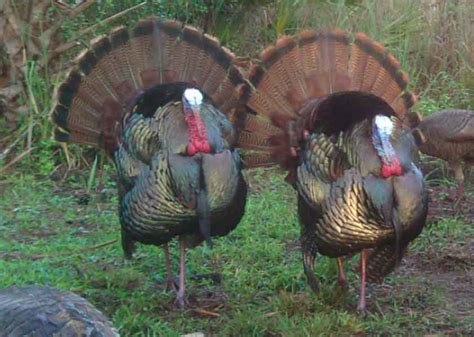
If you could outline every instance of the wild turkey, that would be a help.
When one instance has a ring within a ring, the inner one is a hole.
[[[56,125],[55,138],[59,141],[89,145],[101,148],[114,159],[118,173],[119,213],[122,230],[122,245],[126,257],[132,257],[135,242],[164,246],[168,285],[174,287],[167,242],[178,236],[180,245],[180,275],[177,303],[184,307],[185,247],[199,244],[204,239],[210,242],[210,237],[226,235],[236,227],[244,213],[247,187],[240,170],[240,157],[235,148],[240,113],[236,109],[239,99],[239,88],[244,80],[238,69],[233,65],[234,56],[215,39],[190,26],[184,26],[178,22],[151,18],[140,21],[131,33],[124,26],[113,30],[110,35],[97,38],[78,58],[75,66],[58,90],[57,103],[51,117]]]
[[[46,286],[35,286],[15,287],[0,289],[0,337],[21,337],[25,336],[46,337],[118,337],[119,335],[106,317],[85,299],[71,292],[57,289]]]
[[[425,118],[418,124],[417,129],[421,131],[422,139],[419,145],[420,151],[426,154],[446,160],[453,170],[457,183],[456,198],[458,202],[463,197],[464,191],[464,183],[463,162],[469,165],[474,165],[474,112],[466,110],[456,110],[443,110],[434,113]]]
[[[420,232],[424,226],[427,210],[427,198],[421,173],[417,167],[417,152],[413,137],[406,126],[417,122],[417,116],[407,113],[416,98],[406,90],[407,75],[400,71],[398,62],[380,45],[361,33],[356,34],[352,44],[349,35],[339,30],[321,32],[305,31],[294,37],[283,37],[261,53],[261,65],[254,66],[249,75],[250,85],[241,92],[249,111],[243,131],[240,135],[240,145],[248,150],[243,160],[247,166],[265,166],[280,163],[289,171],[287,179],[298,190],[298,211],[301,224],[301,239],[304,269],[313,291],[319,291],[319,283],[313,272],[313,264],[316,253],[338,258],[339,284],[346,286],[341,257],[361,252],[361,290],[358,309],[365,312],[365,292],[366,268],[368,281],[379,281],[394,268],[408,245]]]

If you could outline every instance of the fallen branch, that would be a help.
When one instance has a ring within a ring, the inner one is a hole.
[[[36,260],[48,258],[62,257],[67,256],[72,256],[91,251],[111,245],[117,242],[117,238],[109,241],[92,246],[87,247],[79,249],[75,251],[66,253],[46,254],[38,254],[28,255],[20,253],[12,253],[0,252],[0,258],[9,259],[23,259]]]
[[[2,153],[0,153],[0,161],[5,159],[8,155],[21,140],[27,135],[28,131],[29,130],[25,130],[21,135],[6,148],[4,149]],[[2,143],[5,138],[5,140],[10,136],[8,136],[2,139]]]
[[[66,4],[59,0],[55,0],[53,3],[58,7],[64,11],[68,13],[68,15],[72,16],[76,15],[81,12],[94,3],[94,0],[84,0],[79,4],[74,6],[70,6]]]
[[[130,12],[143,6],[148,2],[145,1],[141,3],[124,10],[109,17],[85,29],[81,31],[80,30],[79,36],[84,35],[88,33],[97,27],[104,24],[107,24],[116,19]]]
[[[23,158],[27,155],[33,150],[35,149],[34,147],[30,147],[30,148],[26,150],[19,155],[11,161],[4,166],[0,168],[0,174],[7,170],[8,168],[12,166]]]
[[[194,308],[193,311],[197,313],[202,315],[207,316],[218,318],[221,316],[220,314],[210,311],[200,308]]]
[[[80,31],[74,38],[67,42],[59,46],[52,51],[50,51],[48,56],[50,60],[60,55],[66,51],[80,44],[77,40],[82,36],[90,32],[99,26],[105,24],[107,24],[116,19],[132,11],[145,5],[146,1],[141,3],[124,10],[109,17],[95,24]]]

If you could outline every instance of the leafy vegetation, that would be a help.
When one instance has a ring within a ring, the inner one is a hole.
[[[67,50],[60,59],[49,60],[46,46],[39,55],[28,55],[27,61],[20,69],[24,82],[22,94],[16,104],[28,107],[15,114],[15,129],[0,115],[0,194],[0,287],[30,283],[47,284],[81,293],[111,317],[124,336],[173,336],[198,331],[216,335],[243,336],[276,336],[415,335],[441,333],[464,335],[474,332],[473,307],[462,300],[474,297],[468,286],[472,273],[474,232],[472,226],[473,217],[468,205],[465,217],[451,213],[450,208],[442,208],[430,217],[430,225],[415,243],[406,263],[380,286],[373,287],[369,303],[370,316],[362,318],[354,314],[359,283],[355,267],[349,270],[350,292],[342,292],[335,284],[337,270],[333,260],[318,257],[316,270],[323,283],[321,296],[313,295],[306,284],[301,264],[295,193],[277,172],[261,171],[248,173],[251,191],[244,220],[229,236],[215,241],[215,248],[199,247],[188,253],[189,293],[195,296],[202,310],[178,311],[174,305],[174,295],[165,291],[163,283],[165,271],[163,252],[158,248],[141,245],[134,261],[124,261],[119,243],[101,245],[119,237],[114,170],[105,156],[95,150],[73,146],[63,147],[52,140],[49,112],[53,103],[52,90],[58,86],[71,59],[81,48],[75,47]],[[424,115],[445,107],[474,108],[472,42],[474,35],[472,24],[473,4],[468,0],[432,2],[412,0],[332,0],[161,1],[105,0],[96,2],[74,16],[68,16],[55,7],[48,9],[47,19],[65,17],[59,36],[61,42],[75,41],[83,48],[91,38],[119,24],[131,25],[143,16],[153,14],[195,24],[215,35],[239,56],[257,57],[258,53],[282,34],[292,34],[304,27],[339,27],[353,32],[362,31],[385,44],[394,53],[411,77],[411,86],[419,96],[418,111]],[[453,184],[438,167],[429,178],[435,201],[446,197],[448,193],[438,187]],[[130,8],[135,8],[111,22],[105,19]],[[177,247],[172,245],[172,257],[176,268],[178,256]]]
[[[165,271],[163,251],[155,247],[141,245],[134,260],[125,262],[118,242],[98,248],[102,244],[118,238],[119,232],[114,184],[109,174],[97,178],[98,185],[88,195],[85,190],[90,175],[84,171],[71,173],[63,182],[17,172],[1,180],[2,193],[0,200],[0,229],[3,234],[0,244],[1,287],[17,284],[40,283],[72,290],[84,296],[111,317],[124,336],[172,336],[199,331],[220,336],[298,336],[395,335],[401,332],[406,335],[448,332],[461,335],[472,332],[472,321],[460,314],[452,293],[455,281],[443,277],[465,275],[458,272],[472,265],[473,227],[460,218],[441,218],[432,223],[415,243],[407,262],[381,285],[373,288],[369,303],[370,315],[364,319],[355,313],[359,283],[356,261],[346,263],[350,285],[350,292],[342,292],[336,284],[337,272],[335,260],[318,257],[316,270],[323,283],[321,295],[316,296],[308,289],[302,268],[298,242],[299,231],[295,209],[295,194],[278,173],[265,171],[252,172],[248,176],[252,189],[244,220],[229,236],[216,240],[213,250],[204,246],[188,251],[188,285],[191,298],[199,303],[198,309],[178,310],[174,305],[174,294],[166,291],[164,283]],[[172,244],[172,263],[177,269],[178,249]],[[466,301],[472,296],[468,281],[462,286],[470,289]],[[443,274],[443,269],[448,268],[448,274]]]
[[[419,96],[419,104],[414,108],[424,115],[446,107],[472,108],[474,93],[472,78],[474,55],[471,42],[474,38],[474,30],[472,23],[473,4],[470,0],[444,1],[437,2],[412,0],[397,1],[393,0],[256,0],[236,1],[232,0],[154,1],[126,0],[89,2],[93,3],[75,15],[52,6],[47,12],[45,20],[61,23],[61,29],[51,42],[42,25],[35,25],[37,31],[22,34],[21,41],[27,45],[38,36],[42,36],[42,43],[35,55],[32,51],[27,61],[19,70],[24,78],[24,93],[16,104],[25,107],[15,118],[16,130],[12,131],[10,127],[0,127],[0,144],[15,145],[16,152],[9,151],[9,159],[21,154],[27,149],[33,152],[40,151],[38,146],[31,150],[33,141],[49,138],[51,130],[49,115],[52,103],[52,93],[59,84],[69,66],[69,62],[93,37],[107,32],[113,27],[121,24],[132,25],[140,18],[151,14],[166,18],[173,18],[202,27],[206,31],[216,36],[239,56],[257,57],[259,52],[282,34],[292,34],[303,28],[339,27],[351,32],[361,31],[386,45],[399,60],[411,78],[410,85]],[[85,159],[91,163],[94,159],[94,154],[88,157],[82,148],[71,147],[68,155],[70,167],[83,164]],[[60,59],[52,57],[46,48],[54,46],[53,54],[64,45],[68,46]],[[0,155],[0,161],[6,159],[6,155]],[[10,0],[16,7],[20,2]],[[57,40],[63,42],[59,47]]]

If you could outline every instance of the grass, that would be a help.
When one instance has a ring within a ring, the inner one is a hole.
[[[97,154],[83,147],[68,146],[68,156],[50,141],[52,128],[49,114],[54,103],[52,93],[60,84],[73,58],[95,37],[108,32],[114,27],[121,25],[133,26],[140,18],[153,14],[164,18],[172,18],[200,27],[218,38],[238,56],[258,57],[259,53],[283,34],[294,34],[304,28],[338,27],[351,32],[362,31],[383,44],[395,55],[410,76],[410,86],[419,97],[419,102],[413,109],[426,116],[434,111],[446,108],[459,108],[474,109],[472,82],[473,52],[470,42],[474,37],[471,21],[472,5],[469,0],[459,0],[454,4],[448,1],[435,3],[430,11],[426,3],[416,0],[333,0],[329,1],[299,0],[251,0],[239,1],[231,0],[155,1],[129,0],[111,1],[107,0],[94,3],[78,14],[70,17],[53,6],[46,11],[43,20],[49,23],[44,25],[34,24],[31,33],[22,35],[22,44],[29,45],[30,39],[40,43],[40,55],[29,56],[25,65],[21,67],[24,92],[13,106],[24,112],[17,114],[15,121],[17,128],[12,131],[11,122],[6,123],[0,114],[0,167],[8,164],[17,158],[39,158],[45,163],[39,168],[46,171],[68,160],[68,166],[76,168],[91,167]],[[48,48],[54,49],[66,41],[77,41],[78,46],[67,51],[58,59],[48,62]],[[46,38],[38,39],[51,24],[57,22],[60,18],[64,18],[61,28],[50,40]],[[104,24],[105,19],[143,3],[143,5],[114,20],[108,24]],[[12,145],[11,149],[4,156],[3,151]],[[20,157],[30,150],[32,155]],[[23,5],[15,0],[11,0],[13,4]],[[103,167],[99,161],[98,168]]]
[[[0,165],[6,164],[28,147],[34,150],[0,178],[0,287],[36,283],[72,290],[84,296],[109,316],[124,336],[173,336],[198,331],[219,336],[277,336],[422,335],[427,334],[468,335],[474,332],[473,308],[461,300],[472,298],[472,263],[474,234],[472,218],[456,216],[442,208],[415,242],[405,264],[381,285],[373,288],[369,301],[370,316],[362,318],[355,314],[359,282],[356,269],[347,267],[351,291],[342,293],[335,285],[336,273],[335,260],[318,257],[316,270],[323,283],[322,292],[318,297],[310,292],[304,276],[297,239],[299,235],[294,191],[282,181],[282,176],[273,172],[259,171],[249,174],[251,189],[245,218],[229,236],[215,240],[215,248],[199,247],[188,252],[188,290],[212,315],[190,310],[177,310],[174,305],[174,295],[165,291],[163,284],[165,270],[163,252],[156,247],[140,246],[134,261],[124,261],[119,243],[95,249],[96,245],[119,238],[115,184],[112,179],[113,171],[102,154],[90,149],[69,145],[67,154],[50,136],[49,112],[53,103],[51,91],[59,85],[70,60],[80,50],[76,47],[63,55],[62,61],[44,65],[46,49],[40,57],[30,59],[23,68],[25,93],[17,105],[27,105],[26,112],[17,116],[18,129],[13,132],[0,117],[0,147],[16,143],[16,150],[4,157],[0,150]],[[60,40],[78,39],[81,47],[87,46],[90,39],[120,24],[132,24],[142,17],[152,13],[166,18],[173,18],[202,27],[217,37],[238,55],[254,57],[281,34],[292,34],[304,27],[316,28],[337,26],[352,32],[361,31],[382,42],[393,52],[412,79],[410,85],[420,97],[416,110],[424,115],[448,107],[473,108],[472,79],[472,27],[469,15],[472,5],[468,0],[438,2],[436,11],[428,12],[418,0],[352,0],[316,1],[312,0],[180,1],[147,1],[145,5],[108,25],[99,25],[85,36],[78,33],[116,13],[143,2],[139,0],[99,1],[75,17],[66,20],[62,26]],[[453,180],[429,175],[431,185],[453,185]],[[221,283],[201,276],[221,273]],[[175,269],[178,261],[177,247],[173,242],[172,253]],[[65,179],[62,170],[66,162],[73,170]],[[443,190],[433,194],[443,198],[448,193]],[[51,9],[49,16],[57,18],[57,10]]]
[[[133,261],[124,261],[119,243],[78,253],[81,249],[119,238],[119,228],[116,209],[115,185],[109,172],[97,172],[96,182],[89,195],[85,190],[90,177],[89,171],[76,171],[63,181],[57,179],[57,172],[51,177],[18,172],[2,178],[0,200],[0,251],[4,256],[0,261],[0,287],[35,283],[46,284],[74,291],[84,296],[110,317],[123,336],[172,336],[199,331],[218,336],[338,336],[361,335],[416,335],[454,331],[460,334],[473,330],[467,319],[458,316],[455,308],[449,308],[450,294],[446,284],[433,282],[427,275],[440,272],[426,270],[407,276],[406,270],[411,271],[410,262],[398,272],[388,277],[383,285],[375,287],[369,300],[370,315],[364,319],[355,314],[359,276],[349,267],[350,292],[343,292],[335,285],[336,273],[335,261],[321,256],[317,261],[316,270],[323,283],[322,292],[318,297],[310,292],[303,273],[297,239],[299,234],[293,189],[283,183],[281,174],[263,171],[252,172],[248,178],[251,188],[246,215],[240,225],[229,236],[215,240],[213,250],[203,246],[188,251],[187,278],[188,294],[198,299],[201,307],[216,314],[211,316],[198,311],[175,309],[173,294],[165,291],[163,283],[165,271],[163,251],[155,247],[141,245]],[[474,235],[473,227],[458,218],[441,218],[432,223],[415,243],[411,255],[425,264],[441,263],[452,245],[458,246]],[[214,282],[199,276],[221,273],[221,282]],[[176,268],[178,258],[177,246],[172,243],[172,258]],[[431,255],[435,252],[437,256],[434,263]],[[44,259],[36,255],[50,255]]]

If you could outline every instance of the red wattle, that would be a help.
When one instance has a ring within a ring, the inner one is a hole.
[[[187,148],[187,154],[189,155],[193,155],[197,153],[198,151],[197,152],[196,148],[193,143],[188,143]]]
[[[186,113],[185,118],[188,125],[189,135],[189,141],[187,147],[187,155],[193,155],[200,152],[203,153],[210,153],[211,149],[207,136],[206,128],[203,122],[200,117],[194,114],[190,114]]]
[[[394,160],[389,164],[384,163],[382,164],[381,173],[382,177],[387,178],[393,176],[398,176],[402,175],[402,168],[398,160]]]
[[[199,143],[195,142],[194,143],[190,142],[187,146],[187,154],[189,155],[193,155],[200,152],[203,153],[209,153],[210,151],[210,147],[208,143],[204,143],[200,142]]]

